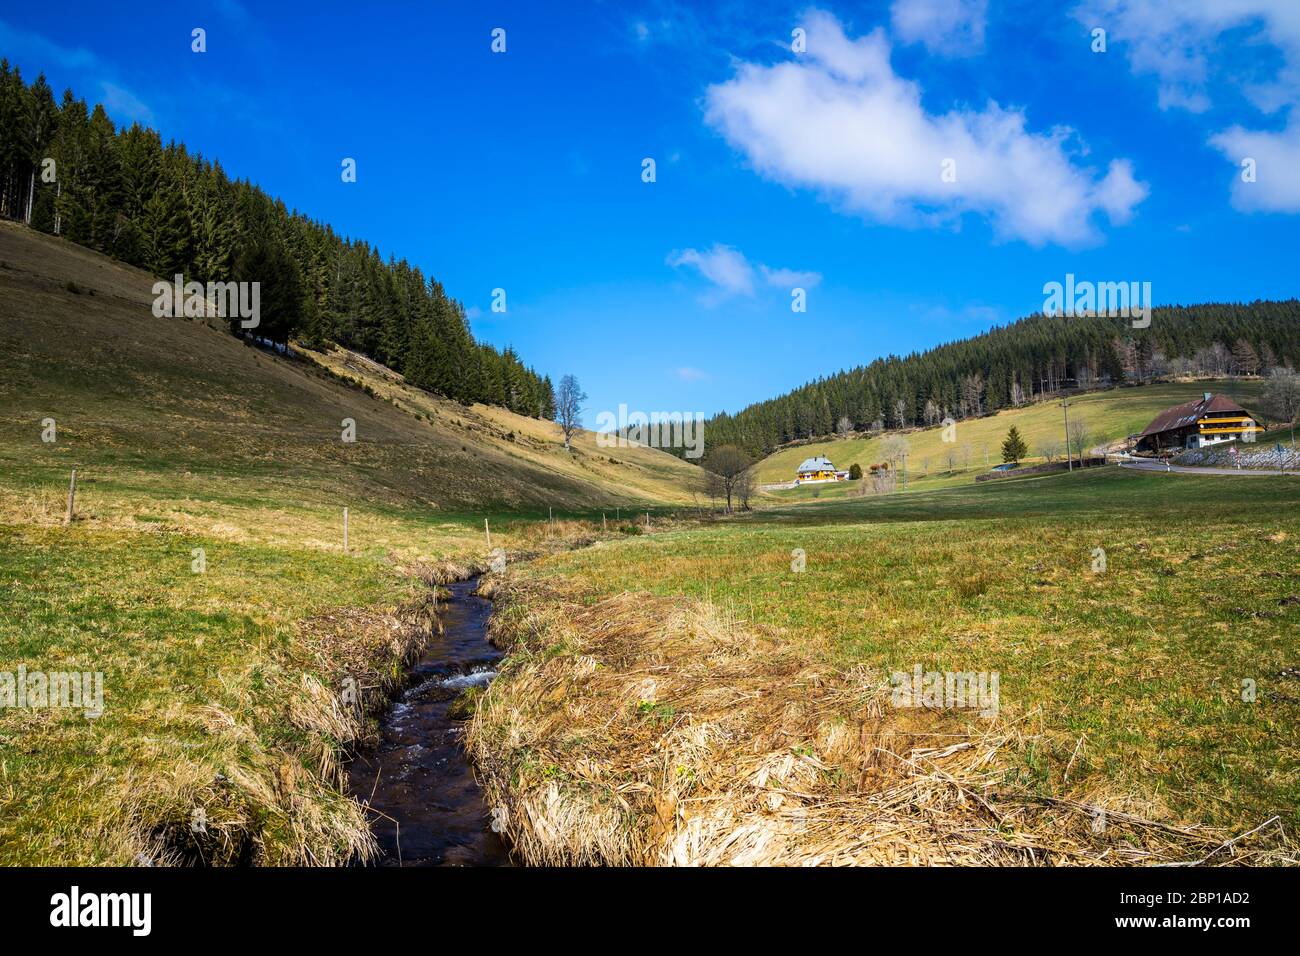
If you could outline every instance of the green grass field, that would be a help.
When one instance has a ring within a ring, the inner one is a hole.
[[[873,498],[842,498],[765,511],[703,529],[678,531],[553,557],[512,573],[521,580],[581,595],[588,605],[628,592],[718,609],[838,673],[864,669],[868,680],[883,685],[894,670],[1000,672],[1001,707],[996,726],[1015,730],[1019,744],[999,752],[1013,791],[1031,796],[1071,800],[1179,825],[1209,825],[1240,833],[1278,815],[1292,831],[1300,820],[1300,748],[1292,731],[1300,712],[1294,638],[1300,614],[1300,479],[1241,479],[1142,474],[1108,468]],[[919,733],[983,735],[992,725],[971,713],[925,712]],[[656,673],[653,656],[596,663],[634,673]],[[803,747],[833,774],[836,760],[810,739],[785,741],[790,748]],[[579,762],[597,730],[584,724],[573,732],[586,742],[568,755]],[[663,700],[681,722],[692,718],[670,695]],[[509,677],[490,690],[512,702]],[[791,561],[802,551],[807,569],[796,574]],[[1104,550],[1105,571],[1094,570],[1098,549]],[[1254,683],[1254,700],[1242,700],[1247,681]],[[788,688],[770,685],[767,694],[788,695]]]
[[[310,716],[305,684],[336,688],[347,669],[340,647],[324,651],[298,623],[345,606],[370,608],[370,623],[396,621],[396,608],[418,598],[418,582],[398,577],[376,562],[315,550],[249,545],[177,531],[0,526],[0,671],[28,670],[102,672],[105,712],[95,719],[70,709],[9,710],[0,715],[0,786],[5,812],[0,815],[0,861],[33,865],[133,863],[139,855],[161,859],[198,812],[213,835],[199,854],[218,863],[253,856],[254,845],[266,863],[347,860],[366,824],[355,805],[330,784],[320,749],[347,721],[330,724]],[[361,627],[345,637],[357,656],[355,678],[371,681],[376,668],[401,662]],[[195,548],[204,549],[206,571],[194,573]]]

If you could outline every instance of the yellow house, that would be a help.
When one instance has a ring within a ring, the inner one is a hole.
[[[796,484],[830,481],[840,481],[847,479],[847,472],[837,471],[831,461],[823,455],[807,459],[797,468]]]

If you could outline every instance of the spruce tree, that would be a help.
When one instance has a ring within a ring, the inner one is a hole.
[[[1002,444],[1002,462],[1007,463],[1018,462],[1028,454],[1028,449],[1027,445],[1021,436],[1016,426],[1012,426]]]

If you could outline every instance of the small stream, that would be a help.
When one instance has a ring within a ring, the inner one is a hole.
[[[348,768],[353,796],[370,805],[372,829],[382,851],[379,866],[509,866],[511,861],[502,840],[489,828],[489,812],[461,745],[461,722],[448,716],[453,701],[467,686],[488,684],[502,655],[485,636],[492,603],[472,593],[478,584],[477,577],[447,586],[453,595],[443,609],[444,634],[434,635],[410,675],[410,683],[382,719],[379,743],[356,757]]]

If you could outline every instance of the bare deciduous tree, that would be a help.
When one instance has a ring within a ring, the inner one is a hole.
[[[1289,424],[1291,429],[1291,442],[1294,447],[1295,440],[1295,425],[1297,417],[1300,413],[1300,375],[1288,368],[1273,368],[1268,374],[1262,400],[1266,412],[1281,422]]]
[[[938,424],[942,417],[942,413],[938,404],[934,400],[930,399],[925,402],[923,417],[926,426],[934,426]]]
[[[962,377],[960,381],[960,401],[963,417],[977,417],[983,414],[984,380],[978,372]]]
[[[735,493],[740,503],[742,510],[749,511],[751,507],[751,500],[757,490],[757,475],[753,466],[747,468],[738,476],[735,486]]]
[[[1071,420],[1069,426],[1069,443],[1078,455],[1080,464],[1082,464],[1087,452],[1086,446],[1090,438],[1087,422],[1081,418],[1077,417]]]
[[[902,460],[909,454],[910,448],[909,442],[902,435],[892,434],[882,440],[880,448],[883,456],[891,465]]]
[[[582,390],[575,376],[567,373],[561,380],[556,396],[556,420],[561,426],[563,433],[563,442],[566,450],[570,449],[572,435],[580,427],[582,406],[587,396]]]
[[[852,431],[852,422],[848,416],[841,416],[837,424],[837,432],[842,439],[848,438]]]
[[[737,494],[739,486],[746,473],[750,470],[751,463],[747,455],[735,445],[724,445],[712,451],[705,462],[704,468],[713,477],[709,482],[720,498],[725,498],[727,514],[732,512],[733,499]]]

